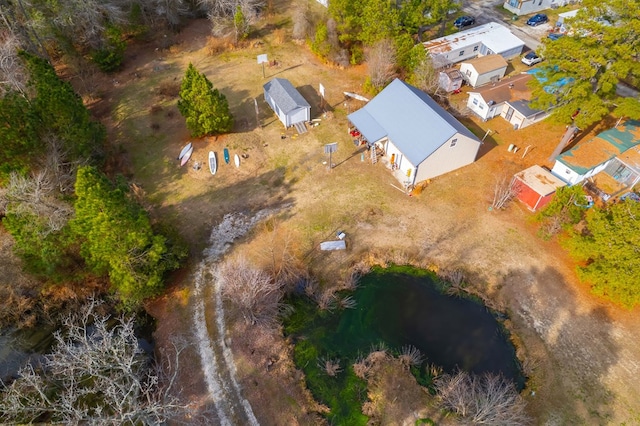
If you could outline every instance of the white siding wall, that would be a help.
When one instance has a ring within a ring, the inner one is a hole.
[[[475,68],[472,64],[464,63],[460,65],[460,70],[466,82],[473,87],[476,87],[476,82],[479,75]]]
[[[571,169],[561,162],[556,160],[551,172],[558,177],[562,179],[570,185],[574,185],[586,179],[595,175],[601,171],[604,170],[611,160],[605,162],[599,165],[588,171],[582,175]]]
[[[503,6],[508,10],[517,15],[525,15],[534,13],[551,8],[552,0],[506,0]],[[560,3],[557,0],[556,3]]]
[[[466,106],[470,109],[484,120],[487,120],[500,114],[505,108],[503,109],[504,103],[488,106],[482,96],[476,93],[470,92],[468,101]]]
[[[288,126],[292,126],[296,123],[301,122],[310,121],[310,112],[309,108],[300,108],[292,111],[288,114]]]
[[[502,68],[498,69],[478,76],[474,87],[481,86],[490,83],[492,78],[497,77],[498,80],[504,76],[507,66]]]
[[[490,83],[492,77],[496,77],[501,78],[505,75],[506,67],[491,71],[481,75],[477,72],[475,68],[470,64],[463,63],[461,66],[461,71],[466,81],[473,87],[478,87]]]
[[[472,163],[475,161],[480,145],[478,141],[457,133],[445,143],[419,165],[413,183],[420,182],[452,171]]]
[[[438,53],[434,55],[440,58],[444,58],[448,61],[452,63],[457,63],[469,59],[476,57],[480,53],[480,49],[482,45],[481,41],[477,43],[444,53]]]

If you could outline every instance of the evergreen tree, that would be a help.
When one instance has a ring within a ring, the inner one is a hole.
[[[71,154],[73,159],[94,157],[99,153],[99,149],[106,136],[104,126],[91,120],[90,113],[84,105],[81,98],[75,93],[71,85],[58,77],[54,69],[46,60],[29,54],[23,53],[31,77],[28,84],[34,89],[35,97],[32,101],[33,113],[39,117],[38,130],[41,136],[47,133],[52,133],[60,137]]]
[[[538,99],[532,106],[543,110],[555,105],[553,115],[556,121],[567,124],[574,120],[577,127],[584,128],[598,121],[623,102],[625,107],[613,111],[621,117],[640,118],[640,99],[623,99],[615,91],[620,80],[628,79],[640,81],[640,63],[637,58],[640,47],[640,0],[583,0],[582,7],[575,18],[568,21],[570,29],[569,34],[556,40],[545,39],[541,53],[546,59],[546,66],[541,67],[543,77],[540,81],[534,80],[534,97]]]
[[[147,297],[157,294],[162,288],[163,273],[178,268],[180,259],[187,253],[179,250],[173,250],[165,237],[154,233],[146,212],[129,197],[128,188],[122,181],[116,186],[94,167],[83,167],[78,170],[75,189],[77,198],[75,205],[75,218],[70,222],[72,231],[81,244],[81,254],[93,272],[100,274],[108,274],[113,288],[125,305],[135,304]]]
[[[230,131],[233,126],[233,118],[230,112],[226,97],[216,89],[214,89],[212,84],[204,74],[198,72],[194,66],[190,63],[181,84],[180,97],[178,104],[179,111],[186,118],[186,126],[194,137],[200,137],[206,135],[224,133]]]
[[[586,229],[580,233],[574,232],[566,243],[571,252],[583,264],[579,268],[579,273],[582,279],[591,284],[593,292],[630,308],[640,304],[640,242],[640,234],[638,230],[640,226],[640,203],[628,200],[602,209],[596,208],[590,210],[586,217]]]
[[[34,157],[42,151],[42,146],[39,142],[37,130],[39,125],[39,120],[28,100],[23,96],[15,92],[7,92],[0,100],[0,183],[7,180],[12,170],[24,174],[29,170]]]

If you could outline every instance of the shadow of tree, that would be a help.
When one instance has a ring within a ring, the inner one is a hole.
[[[520,349],[530,369],[527,399],[533,411],[543,415],[538,423],[571,424],[602,424],[611,422],[614,417],[614,396],[606,380],[612,369],[619,361],[619,346],[612,336],[613,320],[604,308],[579,301],[576,292],[557,270],[550,267],[545,269],[513,270],[499,283],[500,295],[510,307],[510,315],[516,334],[521,336],[522,345]]]

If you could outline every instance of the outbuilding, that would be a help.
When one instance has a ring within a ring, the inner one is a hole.
[[[558,188],[566,186],[566,183],[547,170],[538,165],[534,165],[514,175],[512,187],[518,199],[526,205],[528,209],[534,212],[542,208],[552,200]]]
[[[306,122],[310,121],[311,106],[288,80],[279,78],[275,78],[263,86],[265,100],[271,107],[285,127],[288,128],[298,123]]]
[[[441,175],[474,162],[481,143],[466,127],[446,111],[424,92],[396,78],[364,107],[348,116],[349,121],[354,125],[373,150],[378,148],[383,151],[388,167],[392,169],[396,179],[407,186]]]
[[[458,90],[461,88],[463,81],[463,77],[459,70],[455,68],[450,68],[439,72],[439,87],[447,92],[453,92]]]
[[[485,55],[498,54],[507,60],[518,56],[522,53],[525,43],[517,37],[505,26],[495,22],[492,22],[469,29],[457,32],[449,35],[424,42],[423,45],[430,55],[437,67],[460,62],[479,56]]]
[[[460,66],[460,72],[467,83],[474,88],[490,83],[496,83],[505,75],[508,64],[504,58],[500,55],[492,54],[462,62]]]

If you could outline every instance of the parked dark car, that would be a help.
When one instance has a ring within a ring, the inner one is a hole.
[[[527,20],[526,24],[530,26],[536,26],[548,22],[548,19],[547,15],[543,14],[537,14]]]
[[[454,21],[454,26],[459,29],[468,26],[475,24],[475,18],[471,16],[461,16]]]

